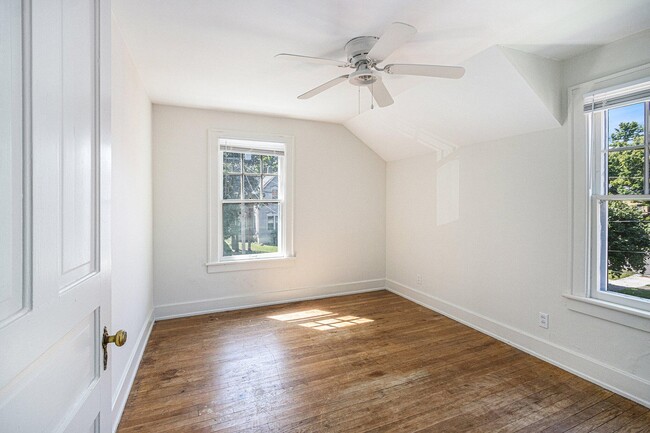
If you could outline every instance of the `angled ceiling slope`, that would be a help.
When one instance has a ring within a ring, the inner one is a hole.
[[[560,62],[499,46],[494,46],[463,62],[467,72],[464,78],[453,82],[432,79],[395,96],[396,104],[379,110],[367,110],[345,122],[346,127],[387,161],[412,157],[433,152],[439,152],[444,155],[458,147],[561,126],[562,121],[561,104],[561,67]]]

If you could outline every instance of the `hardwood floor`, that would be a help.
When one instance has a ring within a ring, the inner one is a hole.
[[[156,322],[119,427],[119,433],[148,432],[513,432],[650,432],[650,410],[456,322],[388,292],[382,291],[363,294]]]

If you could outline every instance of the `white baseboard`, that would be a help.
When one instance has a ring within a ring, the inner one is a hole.
[[[487,317],[450,303],[392,280],[386,279],[386,289],[394,293],[475,329],[578,376],[645,406],[650,408],[650,382],[644,379],[576,352],[572,350],[547,341]]]
[[[300,288],[238,296],[225,297],[189,302],[159,305],[154,307],[155,320],[162,320],[225,311],[257,307],[337,296],[348,295],[385,289],[385,279],[377,279],[352,282],[323,286]]]
[[[139,334],[135,343],[135,348],[132,352],[118,385],[117,392],[112,401],[112,415],[113,425],[112,432],[116,432],[120,421],[132,386],[146,347],[154,322],[154,311],[152,310],[148,316]]]

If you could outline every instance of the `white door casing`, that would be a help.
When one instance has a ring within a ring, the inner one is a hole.
[[[0,390],[0,432],[95,432],[108,433],[111,427],[110,370],[102,370],[101,333],[104,326],[110,326],[110,0],[3,0],[0,5],[0,226]]]

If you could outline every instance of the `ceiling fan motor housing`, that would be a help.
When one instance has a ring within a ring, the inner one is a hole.
[[[361,36],[351,39],[345,46],[345,51],[349,63],[356,66],[361,61],[367,61],[367,55],[379,38],[374,36]]]

